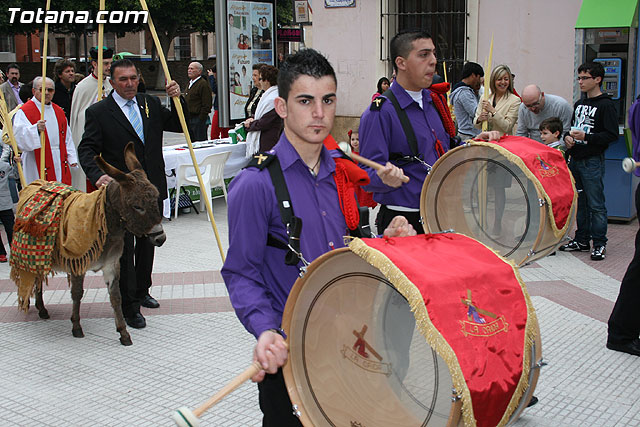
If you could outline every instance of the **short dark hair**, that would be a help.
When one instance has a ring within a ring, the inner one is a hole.
[[[260,63],[254,63],[252,66],[252,70],[260,70],[261,67],[265,65],[267,65],[268,64]]]
[[[25,103],[33,96],[32,90],[33,86],[33,80],[21,86],[19,90],[19,96],[22,102]]]
[[[10,63],[7,67],[7,71],[5,72],[9,73],[9,70],[12,69],[18,69],[16,70],[20,71],[20,67],[15,63]]]
[[[287,100],[290,89],[295,80],[302,75],[307,75],[319,79],[326,76],[330,76],[337,85],[335,71],[325,56],[313,49],[309,48],[299,50],[296,54],[287,57],[281,65],[278,77],[278,88],[279,96]]]
[[[480,76],[484,76],[484,71],[482,67],[482,66],[477,63],[473,62],[468,62],[464,64],[462,71],[462,79],[469,77],[473,74]]]
[[[75,73],[75,63],[72,61],[68,59],[60,59],[55,63],[54,70],[54,78],[55,82],[60,80],[60,76],[65,69],[69,67],[73,67]]]
[[[263,65],[259,71],[261,80],[268,81],[271,86],[277,85],[278,81],[278,69],[271,65]]]
[[[397,66],[395,62],[397,57],[407,58],[413,47],[412,45],[415,40],[424,39],[432,39],[432,36],[427,32],[423,30],[413,29],[408,29],[400,32],[394,36],[390,43],[390,54],[394,70],[397,72]]]
[[[127,59],[121,59],[113,62],[111,65],[110,72],[112,78],[115,74],[115,70],[119,68],[129,68],[134,67],[137,71],[137,68],[133,62],[131,60]]]
[[[563,129],[563,122],[557,117],[549,117],[541,122],[539,126],[539,131],[547,130],[552,133],[559,132],[559,135],[562,135]]]
[[[594,78],[601,77],[600,85],[602,85],[605,75],[605,71],[603,65],[599,62],[586,62],[578,67],[578,73],[588,73]]]
[[[381,94],[383,93],[382,86],[382,84],[386,82],[389,86],[390,84],[389,78],[383,77],[379,79],[377,85],[377,92]]]

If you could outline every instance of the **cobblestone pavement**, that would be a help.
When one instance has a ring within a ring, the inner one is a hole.
[[[167,243],[156,251],[153,293],[162,306],[157,310],[143,309],[148,325],[142,331],[129,328],[134,344],[128,348],[120,345],[106,291],[100,275],[88,274],[81,313],[85,339],[72,338],[70,325],[71,300],[65,277],[57,276],[50,280],[45,292],[45,301],[51,315],[50,320],[39,320],[33,306],[27,314],[17,310],[15,286],[9,279],[9,264],[0,265],[0,426],[171,426],[171,413],[180,406],[197,407],[250,364],[254,340],[244,329],[233,312],[220,274],[221,260],[210,225],[205,216],[189,213],[164,223],[168,238]],[[633,252],[633,238],[638,226],[635,221],[628,224],[610,224],[607,260],[600,262],[590,261],[588,253],[571,254],[560,252],[521,269],[540,321],[544,358],[549,366],[543,368],[536,391],[541,403],[525,411],[516,426],[640,426],[640,358],[607,350],[605,346],[607,320],[618,292],[619,283]],[[204,424],[220,426],[260,426],[256,385],[247,383],[201,417]],[[225,246],[227,241],[226,205],[222,198],[214,201],[214,216]]]

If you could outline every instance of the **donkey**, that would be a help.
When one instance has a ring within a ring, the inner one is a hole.
[[[136,156],[133,143],[129,142],[124,151],[125,163],[131,172],[125,173],[107,163],[101,156],[96,156],[95,159],[100,169],[114,179],[106,187],[105,210],[107,233],[102,252],[88,268],[94,271],[102,270],[104,280],[108,288],[111,303],[115,316],[116,329],[120,334],[120,341],[123,346],[133,345],[123,316],[119,283],[120,268],[119,261],[123,251],[125,230],[137,236],[147,236],[154,246],[161,246],[167,238],[161,225],[162,218],[158,203],[159,193],[155,186],[149,181]],[[83,287],[84,275],[73,275],[66,267],[55,262],[56,258],[55,254],[53,269],[66,272],[70,281],[73,309],[71,319],[73,337],[84,337],[80,322],[80,302],[84,292]],[[40,318],[47,319],[49,315],[44,305],[42,294],[42,281],[36,284],[36,306]]]

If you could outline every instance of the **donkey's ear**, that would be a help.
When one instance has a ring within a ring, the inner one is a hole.
[[[111,165],[104,160],[101,155],[99,155],[94,157],[94,159],[101,170],[114,179],[119,183],[123,183],[127,181],[127,175],[121,171],[117,168]]]
[[[134,142],[128,142],[124,150],[124,157],[127,168],[131,171],[138,169],[142,169],[142,166],[138,160],[135,153]]]

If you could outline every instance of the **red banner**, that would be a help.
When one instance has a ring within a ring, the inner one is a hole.
[[[559,231],[566,226],[571,214],[572,205],[576,195],[570,172],[562,153],[558,150],[528,138],[516,136],[505,136],[495,144],[507,150],[521,160],[527,168],[538,180],[544,190],[546,202],[551,206],[551,212],[555,225]]]
[[[453,384],[462,396],[464,417],[467,425],[489,426],[504,425],[515,409],[528,384],[531,344],[537,329],[537,321],[525,289],[518,279],[513,267],[492,251],[480,243],[463,235],[448,233],[386,239],[356,239],[350,245],[350,249],[382,272],[407,299],[414,309],[417,326],[429,343],[447,363],[452,374]]]

